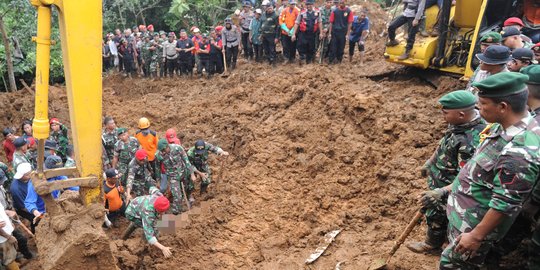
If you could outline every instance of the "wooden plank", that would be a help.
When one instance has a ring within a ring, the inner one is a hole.
[[[63,168],[49,169],[44,171],[45,178],[50,178],[58,176],[74,176],[79,173],[76,167],[65,167],[67,168]]]
[[[35,187],[37,193],[42,196],[50,193],[55,190],[59,190],[67,188],[76,186],[93,188],[98,187],[99,181],[97,177],[84,177],[80,178],[74,178],[63,180],[48,182],[43,182],[36,186]]]

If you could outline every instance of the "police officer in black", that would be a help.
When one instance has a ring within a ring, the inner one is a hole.
[[[297,38],[298,40],[297,46],[300,57],[300,66],[303,62],[305,60],[307,64],[312,63],[315,57],[317,33],[320,33],[319,29],[322,29],[322,22],[319,10],[314,7],[314,0],[306,0],[306,9],[302,10],[296,21],[293,32],[296,33],[291,37],[294,42]],[[322,35],[318,38],[322,39]]]

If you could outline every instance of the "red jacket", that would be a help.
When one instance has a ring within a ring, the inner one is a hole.
[[[13,159],[13,155],[15,151],[16,150],[14,145],[12,141],[6,139],[6,140],[3,141],[3,148],[6,154],[7,159],[9,163],[11,163]],[[16,169],[15,167],[14,169]]]

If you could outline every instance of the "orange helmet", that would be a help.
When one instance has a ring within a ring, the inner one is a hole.
[[[139,119],[138,124],[138,128],[143,129],[148,128],[150,125],[150,121],[145,117],[143,117]]]

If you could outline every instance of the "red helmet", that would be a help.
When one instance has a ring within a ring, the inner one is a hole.
[[[524,24],[520,18],[515,17],[511,17],[504,21],[504,27],[509,26],[518,25],[522,27],[524,26]]]
[[[60,124],[60,122],[58,118],[51,118],[50,120],[50,124],[57,123],[55,124]]]
[[[169,209],[170,205],[170,203],[168,199],[164,196],[163,195],[156,198],[156,199],[154,203],[154,208],[157,212],[161,213],[165,212]]]

